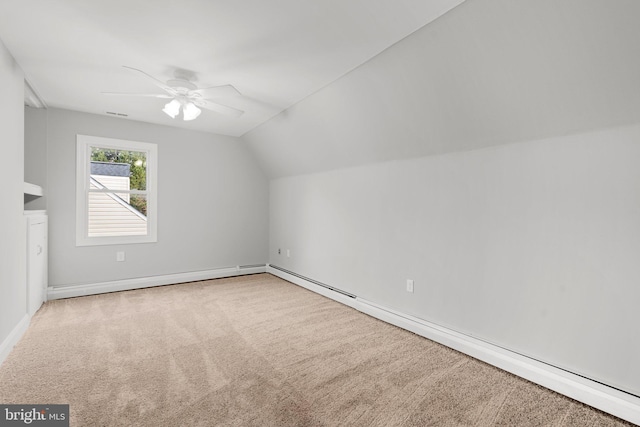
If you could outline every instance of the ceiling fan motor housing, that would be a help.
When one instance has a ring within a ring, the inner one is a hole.
[[[198,89],[196,85],[186,80],[178,79],[175,79],[167,81],[167,85],[173,88],[181,94],[186,95],[190,91]]]

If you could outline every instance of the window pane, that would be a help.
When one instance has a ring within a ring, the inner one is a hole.
[[[90,173],[90,188],[121,190],[146,190],[146,180],[147,154],[144,152],[112,149],[91,146]]]
[[[109,236],[126,236],[147,235],[148,231],[147,222],[147,200],[145,195],[133,195],[126,193],[108,193],[90,192],[88,196],[88,237]]]

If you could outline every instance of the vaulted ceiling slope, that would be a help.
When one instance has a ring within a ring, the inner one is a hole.
[[[129,119],[235,136],[239,136],[325,86],[462,2],[464,0],[304,0],[181,0],[120,0],[98,1],[74,0],[21,0],[0,2],[0,38],[23,69],[31,86],[49,106],[100,114],[108,112],[127,114]],[[206,110],[197,120],[189,122],[170,118],[161,112],[165,99],[105,96],[101,92],[163,93],[151,81],[121,66],[127,66],[142,70],[163,81],[173,79],[176,73],[192,78],[199,87],[233,84],[246,97],[223,100],[229,105],[247,111],[239,118],[230,118]]]
[[[640,2],[635,0],[469,0],[320,91],[242,137],[254,148],[270,177],[309,173],[377,162],[465,150],[640,122]]]

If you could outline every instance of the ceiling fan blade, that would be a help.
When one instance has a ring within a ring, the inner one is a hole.
[[[148,97],[160,98],[165,99],[172,99],[173,97],[172,95],[166,94],[155,94],[133,93],[129,93],[109,92],[101,92],[101,93],[106,95],[127,96]]]
[[[193,102],[199,107],[219,113],[234,117],[240,117],[244,112],[244,111],[207,100],[198,100]]]
[[[154,84],[167,92],[172,95],[177,95],[177,92],[172,88],[165,83],[141,70],[132,67],[124,66],[123,67],[137,72],[142,74]]]
[[[239,96],[243,95],[232,85],[228,84],[227,85],[215,86],[206,88],[202,88],[191,91],[191,92],[200,94],[209,98],[216,97],[216,98],[223,97]]]
[[[221,101],[230,103],[246,110],[252,110],[257,108],[280,112],[282,109],[270,103],[263,101],[244,95],[231,85],[223,85],[214,87],[206,88],[190,91],[190,93],[202,96],[202,99],[209,101],[216,102]],[[206,94],[202,92],[206,90]]]

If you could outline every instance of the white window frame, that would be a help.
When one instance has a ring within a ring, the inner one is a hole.
[[[76,246],[112,245],[119,244],[132,244],[157,242],[157,145],[150,143],[83,135],[77,134],[76,168]],[[88,198],[90,183],[90,170],[91,150],[94,146],[111,149],[145,152],[147,157],[146,176],[146,190],[139,192],[146,195],[147,201],[147,234],[138,236],[104,236],[88,237]]]

